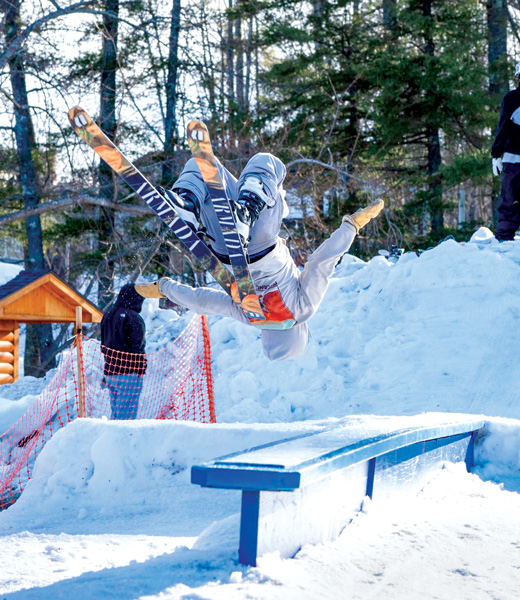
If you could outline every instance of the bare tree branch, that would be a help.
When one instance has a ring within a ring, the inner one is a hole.
[[[506,9],[509,22],[511,26],[511,28],[515,38],[516,38],[517,42],[520,41],[520,38],[517,25],[511,12],[506,4]],[[516,3],[520,4],[520,1]]]
[[[352,175],[352,174],[347,171],[341,169],[333,164],[314,159],[303,158],[299,158],[291,161],[285,165],[288,170],[293,166],[297,164],[309,164],[316,165],[322,167],[326,169],[332,170],[350,179],[363,183],[365,183],[365,181]]]
[[[4,68],[9,60],[19,52],[21,47],[32,32],[38,31],[48,22],[67,15],[81,13],[95,15],[106,15],[115,16],[110,12],[90,7],[96,6],[97,0],[81,0],[78,2],[74,3],[67,7],[62,8],[55,2],[51,2],[57,9],[42,16],[29,25],[19,33],[16,37],[11,40],[6,48],[0,55],[0,71]],[[124,23],[136,29],[139,29],[147,24],[143,23],[132,23],[124,19],[119,18],[119,21]]]
[[[44,24],[53,19],[73,13],[80,12],[85,12],[88,7],[95,4],[92,0],[87,2],[82,0],[73,4],[66,8],[61,8],[46,14],[29,25],[14,38],[0,55],[0,70],[4,68],[7,63],[12,57],[18,53],[21,47],[27,38],[32,32],[41,28]]]
[[[76,205],[92,205],[99,206],[138,216],[144,216],[156,214],[149,207],[142,205],[131,205],[116,203],[100,198],[83,195],[71,196],[58,200],[43,203],[34,208],[24,209],[11,213],[5,214],[0,216],[0,227],[32,216],[61,210]]]
[[[164,241],[170,230],[165,229],[161,235],[158,235],[157,239],[153,242],[149,249],[147,253],[144,257],[141,262],[134,270],[130,275],[128,279],[128,283],[134,283],[137,279],[144,271],[159,250],[161,245]]]

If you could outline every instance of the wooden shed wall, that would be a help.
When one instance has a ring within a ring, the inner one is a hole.
[[[76,323],[79,317],[79,323],[100,323],[103,313],[96,307],[52,273],[34,274],[25,271],[16,278],[2,286],[2,297],[0,297],[0,385],[18,380],[19,348],[19,323]]]
[[[19,335],[19,323],[12,321],[4,321],[0,320],[0,384],[11,383],[18,379]]]

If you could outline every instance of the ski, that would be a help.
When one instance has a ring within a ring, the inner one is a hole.
[[[212,274],[215,279],[228,294],[232,295],[235,280],[230,272],[211,251],[208,247],[197,235],[178,215],[173,204],[154,187],[146,178],[121,152],[93,121],[87,113],[80,107],[73,107],[68,112],[68,118],[77,135],[99,155],[136,193],[146,204],[152,208],[190,253],[196,257],[203,268]]]
[[[244,248],[238,234],[231,204],[224,183],[220,174],[217,161],[212,149],[209,133],[207,127],[203,122],[194,120],[188,124],[187,137],[190,149],[208,189],[223,235],[236,282],[232,295],[240,304],[252,324],[257,325],[262,323],[265,319],[249,269]]]

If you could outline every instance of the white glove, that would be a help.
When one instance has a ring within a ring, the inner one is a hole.
[[[384,207],[384,200],[380,200],[370,204],[367,207],[359,209],[353,214],[344,216],[342,221],[351,223],[355,227],[357,232],[375,217],[377,217]]]
[[[493,176],[499,176],[500,172],[501,174],[503,170],[503,163],[502,158],[493,158],[492,161]]]
[[[159,290],[159,280],[152,283],[144,284],[134,284],[135,289],[137,293],[145,298],[164,298],[165,296]]]

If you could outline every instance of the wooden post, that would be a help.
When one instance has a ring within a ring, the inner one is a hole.
[[[85,417],[85,397],[83,373],[84,375],[83,367],[82,344],[81,334],[82,334],[82,306],[76,306],[76,321],[75,325],[76,337],[77,361],[78,379],[78,391],[79,395],[78,402],[78,417],[83,418]]]

